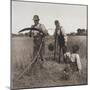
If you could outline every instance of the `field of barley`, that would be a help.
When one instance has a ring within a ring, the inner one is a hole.
[[[45,41],[46,43],[45,50],[45,54],[46,60],[43,64],[44,69],[40,67],[40,62],[37,62],[32,68],[31,70],[30,68],[23,74],[22,78],[21,78],[17,80],[18,77],[32,61],[33,49],[33,38],[27,37],[22,37],[16,36],[18,37],[12,37],[11,48],[11,86],[13,89],[22,88],[31,88],[42,87],[59,86],[76,85],[82,85],[82,84],[86,85],[87,83],[87,67],[88,63],[87,58],[87,37],[85,36],[68,36],[68,41],[67,46],[69,51],[71,51],[71,47],[76,44],[79,45],[80,49],[79,52],[81,60],[82,68],[82,74],[80,75],[74,75],[70,76],[70,79],[68,80],[61,79],[61,78],[63,74],[62,71],[64,67],[65,69],[65,64],[60,64],[53,60],[54,53],[52,50],[52,52],[48,50],[48,46],[50,43],[54,44],[54,38],[50,36],[46,37]]]

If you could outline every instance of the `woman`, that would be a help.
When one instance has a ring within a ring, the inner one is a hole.
[[[66,47],[67,40],[66,35],[64,32],[63,27],[62,29],[62,25],[61,27],[60,24],[58,20],[55,20],[55,27],[56,25],[55,32],[55,48],[54,57],[56,60],[56,56],[58,49],[57,49],[59,45],[59,64],[61,61],[61,54],[64,55],[64,51],[63,48]],[[63,55],[62,58],[63,60]],[[61,52],[62,50],[62,54]]]

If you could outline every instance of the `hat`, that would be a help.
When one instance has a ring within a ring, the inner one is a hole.
[[[59,21],[57,20],[55,20],[55,23],[59,23]]]
[[[34,15],[33,18],[33,20],[40,20],[38,15]]]

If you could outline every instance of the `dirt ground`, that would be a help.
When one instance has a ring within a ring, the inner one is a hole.
[[[33,46],[33,42],[32,38],[26,37],[13,37],[12,40],[11,63],[11,68],[12,66],[11,73],[11,86],[13,89],[26,88],[44,87],[56,86],[60,86],[75,85],[82,85],[82,84],[86,85],[87,83],[87,43],[86,36],[69,36],[68,39],[68,50],[71,50],[71,46],[75,44],[78,44],[80,46],[80,50],[79,52],[81,60],[82,67],[82,71],[81,74],[75,73],[74,74],[70,73],[68,73],[70,74],[65,76],[65,75],[63,71],[66,66],[64,63],[60,64],[56,61],[52,59],[53,57],[53,52],[50,52],[48,49],[48,44],[53,43],[54,43],[54,41],[53,37],[47,37],[46,40],[46,49],[45,53],[46,61],[42,62],[39,61],[30,68],[24,73],[23,77],[17,80],[18,77],[28,65],[29,64],[31,63],[32,58]],[[67,77],[69,78],[66,78]]]

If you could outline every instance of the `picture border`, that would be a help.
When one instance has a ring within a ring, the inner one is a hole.
[[[15,90],[18,89],[34,89],[38,88],[36,89],[41,88],[46,88],[59,87],[64,87],[77,86],[81,86],[84,85],[82,86],[88,85],[88,5],[86,4],[76,4],[66,3],[62,3],[58,2],[60,3],[54,2],[48,2],[34,1],[29,1],[25,0],[27,1],[19,0],[10,0],[10,48],[11,46],[10,51],[10,66],[11,64],[10,69],[10,89]],[[11,80],[12,72],[11,74],[12,68],[11,70],[12,66],[12,49],[11,51],[12,45],[12,1],[20,2],[24,2],[35,3],[39,3],[52,4],[66,5],[71,5],[82,6],[86,6],[87,8],[87,27],[86,25],[87,29],[86,42],[87,48],[86,46],[87,52],[86,51],[87,59],[87,66],[86,71],[87,73],[86,72],[87,76],[87,80],[86,84],[79,84],[71,85],[67,85],[55,86],[57,85],[53,86],[39,87],[25,88],[15,88],[13,89],[13,81]]]

